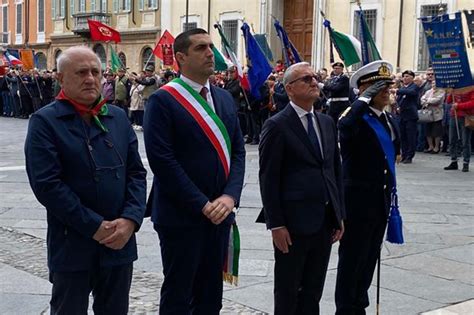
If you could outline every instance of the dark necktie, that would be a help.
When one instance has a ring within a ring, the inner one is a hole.
[[[391,139],[391,132],[387,119],[386,114],[382,112],[382,113],[379,118],[380,121],[386,130],[387,130],[388,134],[390,137]]]
[[[200,94],[204,99],[207,103],[207,95],[208,91],[207,86],[206,88],[205,86],[201,89]]]
[[[308,131],[308,136],[311,142],[312,143],[318,157],[322,158],[322,155],[318,137],[317,136],[313,123],[313,119],[312,118],[313,114],[311,113],[307,113],[306,116],[308,124],[308,128],[307,133]]]

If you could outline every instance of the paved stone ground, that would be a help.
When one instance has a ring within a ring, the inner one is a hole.
[[[401,210],[404,220],[404,231],[406,242],[403,246],[385,245],[382,253],[381,314],[393,314],[474,314],[474,206],[473,173],[449,172],[441,171],[449,159],[442,155],[417,154],[414,164],[399,166],[398,171]],[[28,121],[0,118],[0,314],[47,314],[49,297],[51,287],[47,279],[45,239],[46,233],[45,211],[31,193],[24,169],[23,144]],[[263,225],[253,223],[261,207],[258,184],[258,156],[255,146],[248,146],[247,170],[241,208],[238,214],[242,243],[240,283],[238,287],[225,286],[222,314],[267,314],[273,311],[272,291],[273,287],[273,254],[270,236]],[[147,219],[137,235],[140,259],[136,262],[131,295],[130,314],[157,314],[157,302],[162,279],[160,258],[157,236]],[[332,253],[325,289],[321,303],[321,315],[334,313],[333,299],[337,260],[337,244]],[[371,304],[367,314],[374,314],[375,287],[370,290]],[[147,167],[141,133],[139,133],[142,157]]]

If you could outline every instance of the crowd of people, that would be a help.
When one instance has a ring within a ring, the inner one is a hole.
[[[394,116],[400,128],[402,138],[401,164],[411,164],[417,151],[432,154],[445,153],[451,157],[452,163],[445,168],[447,170],[458,169],[457,161],[459,157],[463,157],[462,171],[469,172],[469,162],[474,142],[471,136],[472,131],[464,125],[464,116],[474,114],[474,92],[458,92],[446,93],[444,89],[437,88],[433,68],[428,68],[424,74],[415,74],[411,69],[392,75],[393,83],[390,89],[390,103],[384,110]],[[283,110],[288,105],[289,100],[284,87],[283,80],[285,69],[281,67],[275,67],[274,71],[260,90],[262,98],[256,99],[247,91],[240,88],[235,68],[228,71],[227,76],[216,75],[215,84],[228,90],[233,95],[238,112],[243,133],[246,137],[246,143],[258,145],[262,126],[268,118]],[[332,70],[329,75],[327,68],[322,68],[316,74],[316,79],[320,88],[320,95],[318,99],[313,105],[315,110],[330,115],[336,123],[344,111],[357,99],[359,90],[349,85],[350,76],[344,73],[344,66],[341,62],[337,62],[332,65]],[[420,113],[425,113],[428,117],[419,117]]]
[[[392,64],[382,59],[359,68],[349,79],[342,63],[334,63],[330,76],[324,68],[317,72],[306,62],[295,63],[286,69],[280,63],[261,88],[258,99],[242,88],[235,67],[224,73],[214,73],[213,42],[204,29],[191,29],[177,36],[173,47],[180,74],[166,71],[158,75],[150,64],[139,74],[120,69],[116,73],[106,70],[103,78],[100,60],[90,48],[83,46],[71,47],[59,56],[57,73],[51,76],[51,103],[43,108],[41,88],[45,81],[38,75],[20,74],[16,82],[25,88],[32,82],[28,90],[32,108],[25,107],[21,92],[11,93],[10,79],[19,75],[14,71],[2,77],[7,86],[2,96],[17,97],[22,117],[31,116],[25,145],[26,169],[31,187],[37,199],[47,210],[48,233],[47,238],[48,264],[52,286],[51,314],[87,314],[90,292],[94,296],[93,309],[96,314],[127,314],[134,262],[138,257],[135,233],[139,230],[145,216],[150,216],[160,244],[164,278],[160,299],[160,314],[219,314],[222,307],[223,281],[236,277],[233,265],[238,233],[234,209],[239,206],[245,175],[245,142],[259,145],[259,181],[263,208],[256,222],[264,222],[271,233],[275,253],[274,314],[319,314],[319,302],[323,290],[332,244],[340,240],[335,297],[336,314],[364,314],[369,302],[368,294],[387,224],[391,205],[396,199],[395,162],[412,163],[418,139],[424,142],[417,148],[436,155],[446,144],[442,138],[448,125],[451,163],[446,169],[458,169],[457,160],[462,148],[464,171],[468,171],[471,130],[463,125],[463,118],[474,109],[474,91],[446,95],[437,88],[430,68],[421,83],[410,69],[394,76]],[[139,153],[137,136],[133,129],[143,130],[147,159],[154,176],[148,200],[146,173]],[[433,117],[428,123],[418,124],[419,109],[428,109]],[[11,107],[4,100],[2,112],[11,117]],[[448,117],[445,103],[453,103]],[[33,102],[35,85],[40,96]]]
[[[385,110],[395,116],[400,126],[402,138],[402,156],[401,163],[411,164],[417,151],[432,154],[444,153],[450,156],[453,162],[444,169],[453,170],[460,168],[457,162],[459,156],[463,158],[462,170],[468,172],[470,157],[474,143],[470,129],[464,127],[464,117],[474,112],[471,103],[473,97],[472,93],[446,93],[444,89],[437,88],[433,68],[428,68],[424,74],[416,74],[410,70],[393,74],[393,84],[390,90],[390,105]],[[235,67],[223,72],[215,72],[210,78],[211,84],[228,90],[233,97],[235,107],[238,113],[240,125],[246,144],[258,145],[263,124],[270,117],[283,110],[289,101],[283,82],[285,70],[283,62],[279,60],[266,82],[260,89],[260,97],[256,98],[247,90],[243,89]],[[138,131],[143,131],[143,117],[147,100],[155,91],[178,76],[179,74],[169,69],[156,72],[154,65],[147,65],[141,73],[129,72],[123,67],[114,72],[109,68],[103,72],[102,84],[102,95],[107,102],[123,108],[128,115],[134,129]],[[52,102],[59,92],[60,86],[57,80],[57,71],[22,71],[18,69],[7,69],[6,73],[0,76],[0,113],[5,117],[27,118],[38,109]],[[350,76],[345,72],[343,63],[337,62],[332,65],[332,71],[328,74],[328,69],[322,68],[316,73],[321,95],[313,106],[316,110],[329,115],[336,122],[345,109],[357,99],[358,89],[349,86]],[[419,117],[419,113],[424,113],[423,117]]]

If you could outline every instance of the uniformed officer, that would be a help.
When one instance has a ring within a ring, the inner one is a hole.
[[[341,116],[339,123],[341,152],[343,161],[344,189],[346,213],[345,234],[340,242],[338,270],[336,286],[336,314],[365,314],[365,309],[369,304],[367,291],[370,286],[385,231],[391,200],[391,193],[394,186],[394,172],[395,160],[400,151],[399,130],[398,125],[391,115],[382,109],[389,104],[389,88],[392,83],[391,77],[392,65],[386,61],[380,60],[371,63],[359,69],[350,79],[351,86],[360,88],[360,96]]]
[[[328,104],[329,108],[328,113],[334,120],[336,125],[340,115],[344,110],[350,106],[349,95],[350,92],[349,79],[343,72],[344,71],[344,67],[343,63],[339,62],[335,62],[332,66],[333,70],[331,78],[324,84],[324,92],[328,98]]]

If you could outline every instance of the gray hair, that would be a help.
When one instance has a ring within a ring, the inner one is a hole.
[[[293,75],[295,70],[304,66],[304,67],[311,66],[308,62],[298,62],[300,63],[296,63],[287,68],[287,69],[284,74],[283,80],[283,84],[286,85],[293,79]]]
[[[92,49],[86,46],[74,46],[69,48],[62,53],[60,55],[57,59],[57,71],[58,73],[62,73],[70,62],[71,62],[71,56],[77,54],[84,54],[91,53],[95,55],[97,59],[97,64],[101,69],[101,61],[100,59],[95,53]]]

